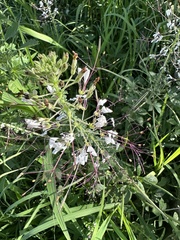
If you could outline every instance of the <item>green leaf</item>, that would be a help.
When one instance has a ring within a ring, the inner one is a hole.
[[[76,207],[69,208],[70,212],[71,213],[65,214],[62,212],[64,220],[64,222],[71,221],[75,219],[82,218],[86,216],[89,216],[100,211],[101,211],[101,206],[93,206],[93,204],[90,204],[86,205],[80,205]],[[57,219],[53,216],[52,216],[48,218],[47,218],[41,222],[38,226],[33,228],[33,229],[26,232],[22,238],[22,240],[24,240],[28,239],[33,236],[37,235],[37,234],[50,228],[58,225],[58,223]],[[108,210],[108,212],[113,210],[115,206],[116,208],[118,203],[112,203],[110,204],[106,204],[104,207],[103,211]]]
[[[7,29],[7,31],[5,35],[5,38],[6,42],[9,38],[13,38],[17,32],[18,30],[18,24],[19,23],[15,22]]]
[[[18,79],[14,80],[10,80],[8,85],[9,89],[10,90],[14,93],[19,93],[20,91],[27,92],[26,88],[24,87],[23,86]]]
[[[21,104],[25,105],[25,103],[12,95],[6,92],[3,92],[2,95],[2,100],[8,103],[11,103],[12,105]]]
[[[21,32],[29,35],[33,37],[41,40],[45,42],[47,42],[58,47],[63,49],[67,51],[67,49],[66,49],[61,45],[54,40],[50,37],[46,35],[33,30],[29,28],[23,26],[19,26],[19,31],[21,31]]]
[[[2,100],[6,103],[3,103],[3,105],[8,105],[9,107],[18,109],[26,112],[32,115],[44,117],[43,113],[40,111],[39,111],[38,107],[29,105],[25,102],[22,101],[10,94],[6,92],[3,92],[2,96]]]
[[[53,164],[52,153],[51,149],[48,148],[44,163],[44,169],[47,174],[45,177],[46,177],[47,190],[49,195],[49,197],[53,210],[53,212],[58,223],[63,233],[67,240],[71,240],[66,224],[64,220],[62,209],[62,207],[59,202],[57,193],[55,177],[53,173],[52,174]]]
[[[163,198],[162,197],[159,201],[159,208],[163,211],[165,211],[167,208],[167,204],[165,203]]]
[[[155,172],[153,171],[151,172],[143,178],[145,179],[143,180],[146,180],[146,182],[154,184],[157,184],[158,182],[157,176],[156,178],[155,176]]]
[[[166,159],[164,163],[164,165],[166,165],[172,161],[173,160],[180,155],[180,147],[172,154],[171,155],[171,156]]]
[[[159,114],[161,113],[161,107],[162,105],[160,103],[156,102],[155,104],[154,102],[154,107]]]
[[[21,48],[19,49],[24,48],[29,47],[27,48],[32,47],[37,45],[40,43],[35,39],[31,39],[27,41],[19,47]]]

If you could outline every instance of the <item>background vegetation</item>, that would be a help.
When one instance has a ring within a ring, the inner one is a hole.
[[[0,7],[0,187],[0,238],[10,240],[41,239],[45,240],[80,239],[121,239],[180,240],[180,167],[179,162],[180,148],[179,144],[180,126],[180,57],[179,52],[180,20],[179,16],[180,8],[179,1],[131,0],[127,1],[119,0],[50,1],[0,0]]]

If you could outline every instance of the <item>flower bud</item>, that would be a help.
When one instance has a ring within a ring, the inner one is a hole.
[[[68,64],[67,63],[63,63],[61,67],[61,71],[64,72],[68,69]]]
[[[69,55],[66,51],[66,53],[63,53],[62,61],[63,63],[67,63],[69,59]]]
[[[84,68],[80,69],[80,71],[78,73],[77,77],[75,78],[75,82],[80,82],[80,81],[84,75],[84,74],[87,70],[85,66]]]
[[[72,53],[74,53],[71,67],[71,75],[74,75],[76,72],[77,66],[77,62],[78,54],[74,52]]]

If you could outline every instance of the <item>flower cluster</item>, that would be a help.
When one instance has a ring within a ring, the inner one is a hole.
[[[167,76],[167,80],[171,79],[175,81],[176,78],[180,78],[180,68],[179,51],[180,43],[179,39],[180,31],[179,33],[180,21],[180,17],[178,17],[175,13],[174,5],[170,4],[168,9],[167,9],[163,15],[165,16],[166,26],[166,31],[163,35],[159,32],[157,32],[153,35],[154,39],[150,42],[154,43],[158,43],[161,42],[161,48],[158,54],[151,54],[149,55],[150,59],[154,59],[159,61],[157,62],[161,62],[160,59],[164,62],[163,66],[159,69],[164,72],[165,72]],[[172,72],[174,72],[174,76],[172,76]],[[174,69],[173,71],[172,69],[172,65]]]
[[[72,143],[74,139],[74,137],[72,133],[63,133],[59,134],[63,137],[61,137],[61,141],[58,137],[51,137],[49,140],[49,145],[50,149],[54,149],[52,153],[55,154],[62,150],[63,152],[70,144],[71,143]]]
[[[169,31],[169,32],[173,32],[173,31],[177,33],[178,33],[178,30],[180,26],[180,19],[174,12],[174,5],[170,5],[170,8],[166,10],[167,22],[167,27]]]
[[[38,132],[39,136],[43,137],[49,141],[48,145],[53,154],[60,154],[61,157],[65,152],[69,151],[72,155],[74,159],[73,164],[85,165],[90,158],[94,165],[97,169],[101,162],[106,162],[111,156],[111,148],[117,150],[119,146],[118,140],[118,133],[109,127],[115,128],[115,122],[111,115],[113,111],[107,106],[108,100],[106,99],[99,99],[97,95],[96,85],[100,78],[96,78],[93,82],[89,81],[92,75],[90,70],[86,67],[82,68],[77,68],[77,60],[78,56],[75,52],[74,54],[71,66],[71,75],[67,80],[62,80],[61,74],[70,66],[67,62],[69,58],[67,53],[63,55],[62,59],[57,60],[55,53],[51,52],[48,56],[42,55],[39,56],[39,60],[31,71],[41,82],[46,92],[42,97],[35,94],[31,94],[31,99],[22,98],[21,100],[32,107],[38,105],[42,111],[46,109],[49,114],[48,116],[36,117],[35,119],[25,118],[26,127],[29,131]],[[88,110],[88,103],[90,100],[92,95],[95,95],[96,103],[93,115],[90,116],[86,119],[84,119],[85,111]],[[68,92],[74,84],[78,86],[78,91],[73,98],[68,99]],[[104,129],[108,125],[108,130]]]
[[[39,2],[39,7],[37,7],[37,6],[33,4],[32,6],[36,9],[41,12],[41,21],[45,21],[54,19],[55,17],[59,12],[58,13],[58,8],[54,7],[54,1],[52,0],[42,0],[40,1]]]

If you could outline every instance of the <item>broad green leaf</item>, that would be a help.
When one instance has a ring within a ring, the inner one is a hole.
[[[8,103],[11,103],[13,105],[20,104],[27,105],[25,103],[12,95],[6,92],[3,92],[2,95],[2,100]]]
[[[27,41],[19,47],[21,48],[19,49],[24,48],[29,47],[27,48],[32,47],[37,45],[40,43],[35,39],[31,39]]]
[[[14,37],[18,30],[18,23],[17,22],[13,22],[15,23],[11,23],[13,24],[8,28],[6,33],[5,36],[6,41],[10,38]]]
[[[149,183],[157,184],[158,182],[158,180],[156,176],[155,177],[155,172],[153,171],[151,172],[144,177],[144,181],[145,180]]]
[[[8,86],[9,90],[10,90],[14,93],[19,93],[20,91],[27,92],[26,88],[22,85],[18,79],[14,80],[10,80]]]
[[[9,107],[21,110],[26,112],[30,114],[38,117],[39,116],[44,117],[43,113],[37,108],[39,107],[28,105],[28,103],[24,102],[10,94],[6,92],[3,92],[2,95],[2,100],[5,102],[4,105],[8,105]]]

